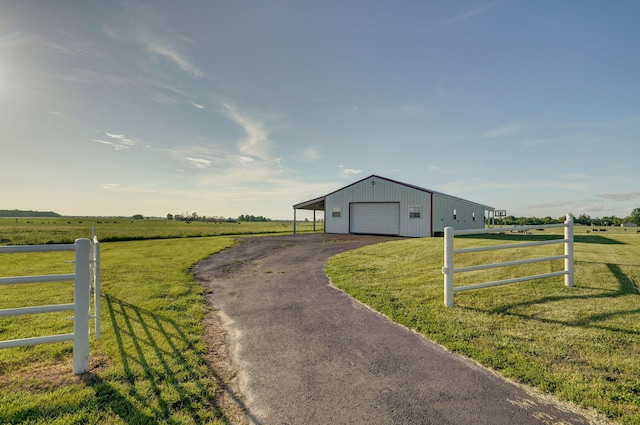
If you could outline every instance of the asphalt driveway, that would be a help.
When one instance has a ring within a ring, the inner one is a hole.
[[[450,352],[364,306],[330,284],[324,270],[329,257],[340,252],[393,239],[384,237],[320,234],[242,238],[240,243],[201,262],[194,269],[196,278],[207,288],[209,301],[219,316],[226,335],[226,345],[246,413],[244,420],[257,424],[505,424],[590,424],[602,422],[575,409],[505,380],[470,361]]]

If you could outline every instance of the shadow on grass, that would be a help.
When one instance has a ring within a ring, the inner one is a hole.
[[[193,338],[189,338],[175,321],[105,294],[108,312],[117,344],[124,376],[115,379],[123,386],[116,386],[92,373],[83,375],[83,381],[94,388],[101,410],[107,410],[120,417],[127,423],[154,424],[160,423],[177,424],[183,422],[187,416],[190,423],[203,424],[215,419],[231,422],[222,414],[216,398],[216,390],[231,392],[213,371],[203,372],[203,354],[194,344]],[[238,405],[245,406],[231,393]],[[175,413],[179,413],[180,421],[174,418]],[[211,378],[214,385],[206,385]]]
[[[615,276],[619,283],[619,292],[622,294],[640,294],[639,288],[636,283],[625,274],[620,267],[616,264],[607,263],[606,265],[609,270]]]
[[[456,238],[467,239],[485,239],[494,240],[517,241],[545,241],[550,240],[563,239],[564,235],[554,234],[548,234],[514,233],[505,233],[501,234],[487,234],[456,236]],[[577,243],[597,244],[610,245],[624,245],[624,242],[599,235],[574,235],[574,242]]]
[[[606,266],[618,281],[618,290],[613,290],[605,293],[588,295],[547,296],[539,299],[505,305],[489,310],[492,313],[518,317],[523,319],[582,328],[594,328],[624,333],[631,335],[640,335],[640,332],[633,330],[601,325],[597,323],[619,316],[634,315],[640,313],[640,308],[624,311],[619,311],[594,314],[583,316],[572,321],[567,321],[541,318],[513,311],[515,309],[521,307],[527,307],[552,302],[573,300],[600,299],[604,301],[609,300],[628,295],[640,295],[640,291],[636,283],[624,273],[618,264],[605,263]],[[469,307],[462,307],[462,308],[475,311],[488,311],[479,308]]]

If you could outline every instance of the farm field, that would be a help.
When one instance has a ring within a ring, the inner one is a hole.
[[[611,227],[605,233],[576,225],[575,265],[576,287],[566,288],[561,277],[455,294],[456,308],[443,307],[442,238],[395,240],[332,257],[327,271],[334,283],[373,308],[450,349],[494,369],[505,376],[599,412],[624,424],[640,423],[640,298],[638,288],[640,276],[640,234]],[[47,229],[33,220],[0,219],[0,237],[17,242],[27,234],[31,243],[71,242],[78,237],[88,237],[94,225],[101,240],[106,233],[118,241],[102,243],[102,339],[91,339],[91,372],[78,378],[71,373],[71,342],[0,350],[0,423],[110,423],[206,423],[221,424],[230,422],[219,409],[220,380],[205,364],[206,347],[202,322],[206,309],[201,286],[192,279],[189,269],[198,261],[233,244],[232,236],[200,236],[197,232],[227,232],[213,223],[170,223],[165,230],[159,222],[124,219],[127,223],[96,223],[105,219],[67,218]],[[72,272],[71,253],[0,254],[0,276]],[[43,303],[70,302],[72,285],[64,283],[46,285],[23,285],[0,287],[0,309]],[[0,318],[0,340],[70,332],[69,313],[49,313],[44,323],[39,316]],[[549,230],[542,232],[456,239],[456,246],[502,243],[525,238],[550,238],[560,236]],[[278,232],[280,223],[223,224],[262,233]],[[542,273],[563,268],[556,262],[522,266],[525,272]],[[563,245],[538,247],[536,256],[559,254]],[[489,271],[489,279],[499,279],[524,271],[509,268],[501,272]],[[460,265],[484,260],[476,255],[472,258],[460,258]],[[474,274],[455,281],[470,283],[482,277]],[[167,239],[153,239],[153,234],[164,234]],[[493,252],[491,262],[500,261]]]
[[[0,245],[8,245],[64,243],[72,243],[77,238],[91,237],[91,227],[95,227],[99,239],[104,242],[149,239],[157,239],[245,234],[284,233],[291,233],[293,229],[293,221],[249,222],[202,222],[196,221],[189,223],[182,221],[172,221],[161,219],[151,219],[137,220],[130,218],[115,218],[111,217],[101,218],[73,217],[31,218],[0,218]],[[297,232],[313,231],[313,223],[308,222],[297,222]],[[322,223],[316,223],[316,228],[322,231]]]
[[[445,308],[443,297],[443,240],[439,238],[403,240],[367,247],[330,258],[327,272],[335,285],[393,320],[422,334],[452,351],[461,354],[497,371],[504,376],[560,398],[597,411],[623,424],[639,424],[640,418],[640,234],[619,228],[608,228],[605,233],[576,225],[575,230],[575,288],[564,287],[564,277],[559,277],[456,293],[454,308]],[[465,273],[456,276],[456,286],[562,270],[561,261],[547,262]],[[559,244],[530,248],[526,257],[522,249],[456,255],[456,267],[477,264],[562,254],[563,246]],[[526,234],[508,234],[493,236],[457,237],[455,248],[561,237],[562,228]]]
[[[189,269],[197,261],[233,244],[233,238],[206,235],[291,232],[292,222],[244,223],[191,223],[150,220],[73,218],[64,217],[51,219],[0,218],[0,245],[21,244],[71,243],[77,238],[90,236],[93,225],[101,241],[102,319],[102,338],[97,340],[91,335],[90,372],[78,378],[72,374],[72,342],[66,342],[0,350],[0,424],[31,423],[62,424],[77,423],[169,423],[229,423],[218,407],[219,378],[205,365],[206,344],[204,340],[202,320],[206,311],[201,286],[193,281]],[[73,302],[73,282],[0,286],[0,309]],[[73,273],[73,253],[68,252],[34,254],[0,254],[0,277],[61,273]],[[72,332],[71,312],[0,318],[0,340],[4,340]],[[298,231],[310,230],[312,223],[298,223]]]

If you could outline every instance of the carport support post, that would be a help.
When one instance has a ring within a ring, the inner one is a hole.
[[[442,270],[444,277],[444,302],[447,307],[454,307],[454,275],[453,271],[454,267],[454,251],[453,247],[454,239],[454,227],[445,227],[444,232],[444,266]]]
[[[296,209],[294,208],[293,227],[293,234],[296,234]]]

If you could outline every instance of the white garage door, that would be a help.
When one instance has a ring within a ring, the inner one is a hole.
[[[400,210],[399,203],[350,203],[350,233],[390,235],[399,235],[400,217]]]

